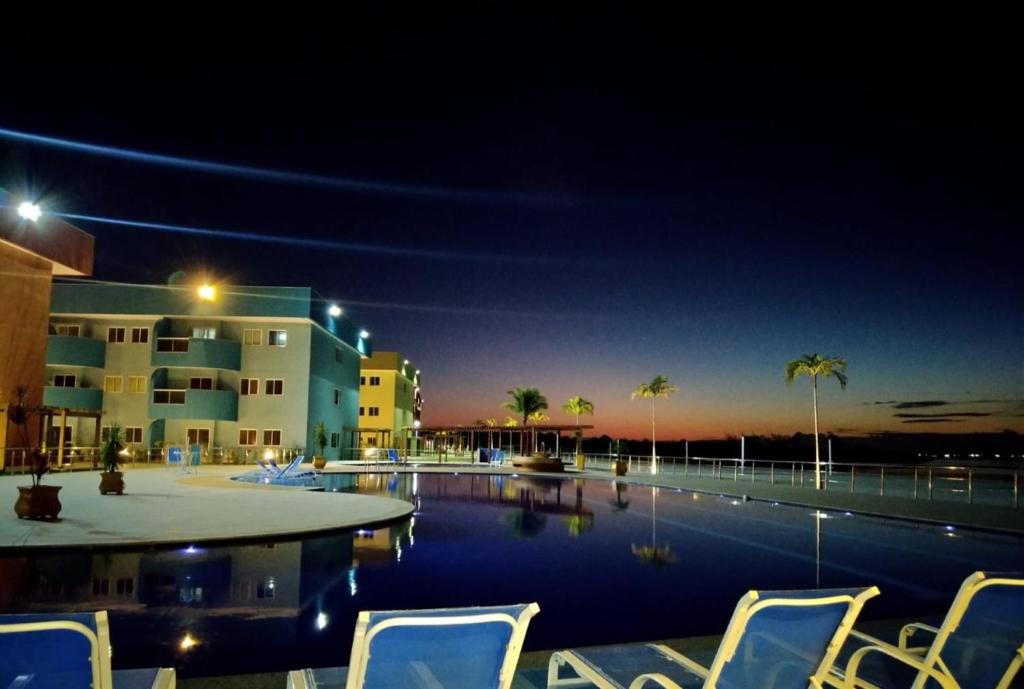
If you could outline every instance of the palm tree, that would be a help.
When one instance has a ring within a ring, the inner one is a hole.
[[[497,420],[493,417],[489,417],[483,422],[489,429],[497,426]],[[488,433],[488,441],[489,449],[493,449],[493,432],[489,430]],[[500,439],[499,442],[500,445]]]
[[[533,424],[538,424],[550,420],[550,416],[540,411],[535,411],[529,415],[529,421]],[[534,443],[533,442],[534,452],[538,452],[537,441],[537,433],[536,428],[533,429]]]
[[[790,385],[800,376],[805,375],[812,378],[814,420],[815,454],[815,486],[817,490],[821,490],[820,459],[818,421],[817,386],[818,377],[827,378],[834,376],[839,382],[841,389],[845,390],[847,383],[846,373],[847,363],[842,357],[822,357],[815,353],[789,362],[786,367],[786,382]]]
[[[668,380],[666,376],[658,375],[648,383],[646,382],[642,383],[634,389],[631,395],[631,399],[642,398],[651,398],[651,406],[652,414],[651,418],[652,422],[652,454],[651,473],[657,473],[656,465],[655,410],[655,402],[658,397],[667,398],[672,394],[678,391],[678,387],[673,385],[668,384]]]
[[[513,453],[512,444],[513,446],[513,434],[512,429],[517,427],[519,423],[517,419],[511,416],[507,416],[503,426],[509,429],[509,437],[510,441],[509,452],[510,457]],[[500,443],[500,437],[499,440]]]
[[[562,405],[562,410],[566,413],[575,416],[576,423],[577,427],[576,432],[576,438],[577,442],[576,453],[578,455],[582,454],[582,430],[579,428],[581,415],[593,415],[594,411],[594,407],[593,403],[577,395],[570,398],[566,404]]]
[[[512,399],[503,403],[501,407],[516,412],[521,416],[523,426],[527,425],[530,415],[548,409],[548,403],[546,397],[536,388],[517,387],[506,392]]]

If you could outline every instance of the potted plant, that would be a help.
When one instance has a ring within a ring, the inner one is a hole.
[[[56,519],[62,508],[59,498],[60,486],[45,486],[41,484],[42,478],[50,469],[49,456],[47,452],[37,447],[30,447],[27,426],[35,410],[25,405],[26,389],[20,386],[15,389],[14,402],[8,409],[8,421],[19,429],[23,447],[28,453],[25,457],[31,461],[32,486],[18,486],[19,496],[14,509],[19,518],[40,519]]]
[[[123,449],[122,440],[122,430],[119,424],[115,423],[109,428],[109,434],[101,449],[100,456],[102,464],[101,480],[99,488],[99,492],[103,495],[114,493],[119,495],[123,494],[124,488],[123,472],[119,471],[121,454]]]
[[[614,446],[614,459],[612,459],[611,469],[614,475],[619,476],[625,476],[628,470],[628,461],[622,459],[620,455],[622,447],[621,441],[615,441]]]
[[[313,442],[315,447],[319,448],[319,453],[314,455],[313,462],[314,468],[318,470],[324,469],[327,461],[324,454],[328,441],[327,431],[323,421],[319,421],[315,426],[313,432]]]

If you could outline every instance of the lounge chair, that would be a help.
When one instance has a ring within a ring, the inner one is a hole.
[[[175,685],[175,672],[171,667],[111,672],[111,648],[107,613],[102,611],[94,613],[0,615],[0,687],[34,689],[92,688],[97,689],[173,689]]]
[[[287,478],[297,473],[300,466],[304,460],[304,455],[300,455],[293,459],[283,470],[282,468],[276,478]]]
[[[939,628],[918,622],[905,625],[901,630],[897,646],[858,631],[852,631],[840,655],[843,662],[834,668],[828,683],[844,688],[887,689],[919,689],[941,687],[945,689],[1007,689],[1024,662],[1024,573],[996,573],[974,572],[963,582],[942,624]],[[910,645],[922,637],[921,644]]]
[[[505,457],[504,452],[500,449],[493,449],[490,455],[490,460],[491,464],[496,464],[500,465],[504,463]]]
[[[281,469],[275,465],[272,466],[262,459],[257,461],[257,463],[263,476],[270,478],[277,477],[280,473]]]
[[[810,686],[819,689],[865,601],[879,594],[876,587],[863,589],[749,592],[740,599],[712,662],[706,667],[666,646],[658,644],[641,644],[560,651],[553,654],[549,662],[547,687],[551,688],[595,685],[600,689],[639,689],[649,684],[673,689],[702,687],[708,689],[806,689]],[[560,677],[567,665],[577,676]]]
[[[401,459],[399,453],[397,449],[387,449],[387,458],[390,463],[400,463]]]
[[[530,619],[540,610],[536,603],[509,606],[382,612],[361,612],[358,618],[348,668],[291,671],[288,676],[288,689],[509,689]]]

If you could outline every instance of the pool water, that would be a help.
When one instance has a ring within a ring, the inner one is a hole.
[[[324,475],[325,491],[375,493],[408,500],[417,507],[412,517],[390,526],[293,541],[232,546],[0,557],[0,612],[109,610],[116,668],[174,665],[183,677],[347,665],[356,614],[361,610],[468,606],[537,601],[542,606],[527,635],[526,650],[682,637],[722,632],[737,600],[746,590],[879,585],[883,595],[869,603],[863,616],[876,619],[941,615],[964,577],[974,570],[1018,570],[1024,567],[1024,538],[1007,536],[657,488],[594,480],[414,473],[398,474]]]

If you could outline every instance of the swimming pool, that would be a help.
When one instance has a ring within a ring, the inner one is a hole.
[[[0,610],[7,612],[109,609],[117,668],[174,664],[183,677],[347,664],[356,613],[363,609],[421,608],[538,601],[542,607],[527,636],[527,650],[721,633],[738,597],[748,589],[805,588],[877,584],[884,594],[866,607],[865,618],[892,618],[942,613],[964,576],[977,569],[1006,570],[1024,567],[1024,538],[866,517],[599,480],[413,473],[397,474],[324,475],[324,489],[379,494],[407,499],[417,507],[413,517],[387,527],[295,541],[206,548],[69,553],[0,558]]]

